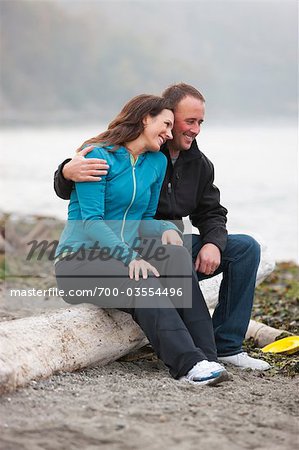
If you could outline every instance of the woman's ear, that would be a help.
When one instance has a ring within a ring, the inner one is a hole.
[[[142,122],[145,128],[147,125],[148,125],[150,117],[149,113],[148,115],[145,116],[142,120]]]

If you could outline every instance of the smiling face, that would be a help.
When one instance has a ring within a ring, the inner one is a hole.
[[[200,132],[200,127],[204,119],[205,111],[205,103],[199,99],[191,96],[185,96],[178,104],[175,109],[173,132],[173,140],[168,144],[169,150],[178,151],[189,150],[193,141]]]
[[[174,117],[173,112],[167,109],[163,109],[161,113],[154,117],[148,115],[143,119],[144,129],[142,136],[145,148],[151,151],[157,151],[160,149],[161,145],[165,143],[167,139],[172,139],[172,131],[174,121]]]

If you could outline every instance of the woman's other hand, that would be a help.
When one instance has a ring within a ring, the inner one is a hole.
[[[68,162],[63,168],[62,172],[65,179],[76,182],[101,181],[101,175],[106,175],[109,168],[106,161],[101,159],[95,158],[84,158],[84,156],[92,150],[95,146],[88,146],[76,154],[71,161]]]
[[[177,245],[182,246],[183,244],[183,242],[178,232],[174,230],[167,230],[163,232],[161,240],[163,245],[171,244],[172,245]]]
[[[157,277],[161,276],[160,275],[157,269],[153,266],[144,260],[140,259],[141,260],[132,260],[129,265],[129,275],[130,279],[134,279],[137,281],[139,280],[140,272],[141,272],[143,280],[148,278],[148,272],[154,273],[153,274]]]

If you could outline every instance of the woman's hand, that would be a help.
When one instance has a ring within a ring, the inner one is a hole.
[[[156,277],[159,277],[160,275],[156,268],[144,260],[140,259],[141,260],[134,260],[130,261],[129,268],[129,275],[130,279],[134,279],[134,277],[136,281],[139,281],[140,270],[141,271],[143,280],[148,278],[148,272],[152,272]]]
[[[182,246],[183,244],[183,242],[178,232],[172,229],[171,230],[167,230],[163,232],[161,240],[163,245],[171,244],[172,245],[177,245]]]

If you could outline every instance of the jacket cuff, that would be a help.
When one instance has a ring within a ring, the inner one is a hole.
[[[166,231],[169,230],[174,230],[178,232],[181,237],[183,233],[181,231],[173,222],[169,221],[161,220],[161,234]]]
[[[222,254],[224,250],[225,250],[227,242],[227,234],[220,239],[212,239],[208,237],[206,238],[202,238],[202,245],[209,244],[209,243],[215,245],[219,249]]]
[[[56,193],[60,198],[68,200],[70,197],[71,192],[73,188],[73,182],[70,180],[66,180],[63,175],[62,171],[65,164],[69,162],[71,160],[70,158],[62,162],[58,167],[58,168],[55,173],[54,178],[54,189]]]
[[[62,162],[58,167],[57,172],[58,176],[59,176],[66,182],[72,182],[71,180],[67,180],[64,176],[63,173],[63,169],[66,164],[71,161],[71,158],[68,158]]]

